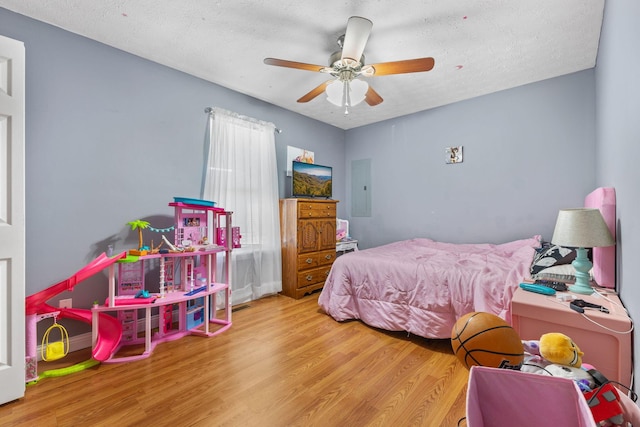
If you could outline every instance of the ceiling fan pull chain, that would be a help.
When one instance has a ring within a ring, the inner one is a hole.
[[[343,104],[345,107],[345,113],[343,114],[347,115],[349,114],[348,109],[350,105],[349,86],[349,82],[348,80],[343,82]]]

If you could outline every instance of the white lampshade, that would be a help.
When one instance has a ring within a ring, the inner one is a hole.
[[[345,81],[335,80],[327,85],[326,89],[327,99],[328,101],[337,106],[356,106],[364,100],[369,87],[367,83],[358,79],[354,79],[349,82]],[[348,88],[348,96],[345,100],[345,88]]]
[[[342,106],[343,98],[343,84],[340,80],[335,80],[328,84],[325,90],[327,96],[327,100],[333,104],[337,106]]]
[[[580,248],[589,248],[614,245],[615,241],[610,232],[599,210],[586,208],[576,208],[574,209],[564,209],[559,211],[553,236],[551,242],[556,245]]]
[[[355,79],[350,82],[349,86],[350,90],[350,105],[353,106],[357,105],[363,101],[364,101],[367,92],[369,87],[368,83],[358,79]]]

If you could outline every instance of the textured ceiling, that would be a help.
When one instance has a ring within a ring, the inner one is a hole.
[[[594,67],[596,59],[605,0],[400,0],[357,1],[335,0],[312,1],[284,0],[261,1],[255,0],[0,0],[0,7],[22,14],[265,101],[343,129],[349,129],[502,90]],[[307,103],[296,103],[297,99],[327,79],[327,74],[265,65],[262,59],[271,57],[328,66],[329,55],[338,49],[336,39],[345,32],[348,18],[354,14],[373,20],[373,28],[364,52],[367,64],[425,57],[435,57],[435,68],[429,72],[372,77],[366,80],[385,100],[374,108],[364,103],[352,108],[349,115],[320,96]]]

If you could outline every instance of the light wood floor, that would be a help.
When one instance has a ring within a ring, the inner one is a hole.
[[[358,321],[338,323],[318,309],[316,294],[297,300],[280,295],[252,302],[233,313],[233,327],[218,337],[206,338],[189,336],[179,340],[158,345],[149,359],[121,364],[103,364],[78,373],[56,378],[45,378],[28,387],[23,399],[0,406],[0,426],[144,426],[148,425],[199,426],[456,426],[465,413],[465,396],[468,372],[452,354],[449,340],[427,340],[402,333],[391,333],[371,328]],[[82,350],[56,362],[38,364],[40,370],[53,369],[89,359],[90,350]]]

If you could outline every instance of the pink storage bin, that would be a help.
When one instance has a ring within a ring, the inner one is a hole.
[[[535,374],[512,370],[473,366],[470,371],[467,394],[467,427],[502,427],[506,426],[533,427],[559,426],[566,427],[596,427],[590,408],[575,382],[569,379]]]

